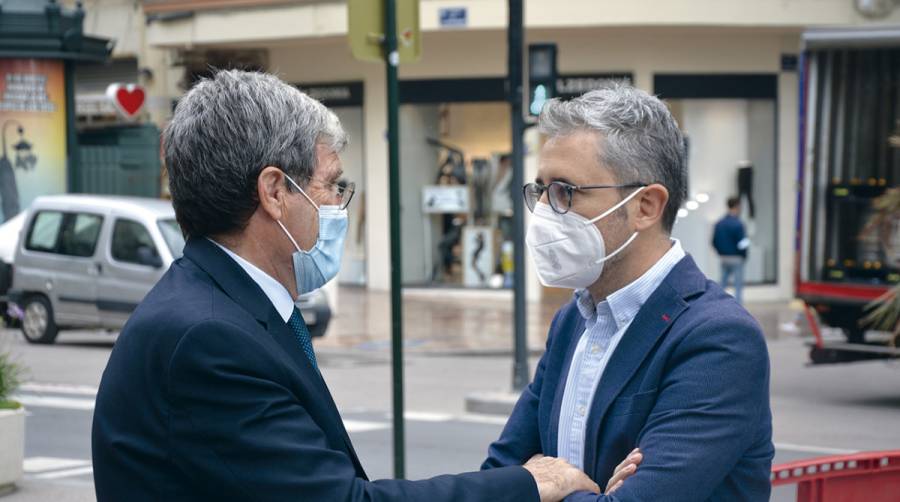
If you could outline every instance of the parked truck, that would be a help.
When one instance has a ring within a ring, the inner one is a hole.
[[[806,313],[815,338],[810,355],[813,364],[834,363],[900,357],[900,351],[883,336],[868,330],[863,320],[866,306],[900,282],[900,222],[895,222],[892,242],[884,242],[884,234],[863,231],[873,212],[872,201],[900,182],[900,26],[874,29],[816,30],[803,34],[804,51],[800,59],[800,159],[798,173],[798,192],[795,279],[796,294],[806,303]],[[839,328],[844,335],[838,339],[823,335],[822,325]]]

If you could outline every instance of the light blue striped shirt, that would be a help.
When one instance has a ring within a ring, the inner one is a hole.
[[[584,446],[586,425],[594,394],[609,360],[630,324],[646,301],[685,254],[679,241],[673,238],[673,244],[663,257],[638,279],[608,296],[606,300],[595,305],[588,290],[576,290],[575,297],[580,314],[585,318],[585,330],[579,340],[570,365],[564,392],[559,421],[558,438],[558,456],[580,469],[584,468]],[[629,336],[640,336],[639,332]]]

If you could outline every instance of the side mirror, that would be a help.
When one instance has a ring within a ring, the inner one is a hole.
[[[137,250],[137,256],[140,264],[156,268],[162,268],[163,264],[162,260],[156,251],[148,246],[140,246]]]

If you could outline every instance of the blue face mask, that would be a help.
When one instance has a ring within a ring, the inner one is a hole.
[[[340,268],[346,235],[348,227],[348,214],[346,209],[342,209],[338,206],[318,206],[291,178],[286,177],[308,201],[318,210],[318,237],[316,243],[312,249],[308,251],[302,250],[283,224],[279,220],[277,222],[297,250],[292,254],[294,270],[298,292],[300,295],[319,289],[336,276]]]

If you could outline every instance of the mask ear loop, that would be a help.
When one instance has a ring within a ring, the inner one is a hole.
[[[624,199],[599,216],[585,223],[586,224],[592,224],[604,218],[618,209],[632,199],[646,187],[642,186],[633,192]],[[638,232],[634,232],[628,240],[613,252],[595,261],[594,264],[600,264],[612,258],[622,251],[638,236]]]
[[[291,177],[285,174],[285,178],[313,205],[319,213],[320,208],[305,192],[300,186],[296,184]],[[304,252],[293,237],[280,220],[276,220],[276,222],[281,228],[285,234],[289,239],[292,243],[295,248],[298,252]]]
[[[592,219],[585,222],[585,225],[592,224],[604,218],[618,209],[635,197],[639,193],[646,187],[642,186],[630,194],[624,199],[600,215]]]
[[[594,262],[594,264],[598,264],[606,261],[612,258],[622,251],[638,236],[638,232],[634,232],[628,240],[612,253]]]
[[[289,239],[298,252],[302,252],[302,249],[301,249],[296,241],[288,231],[281,221],[280,220],[276,220],[276,222],[281,228],[285,234]]]
[[[296,182],[289,176],[285,175],[286,179],[309,201],[316,209],[318,213],[320,206],[314,202]]]

